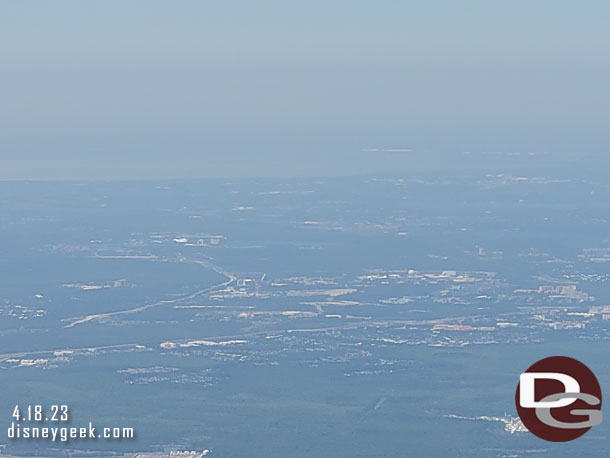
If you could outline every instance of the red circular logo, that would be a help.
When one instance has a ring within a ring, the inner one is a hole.
[[[530,432],[547,441],[564,442],[575,439],[583,435],[593,426],[600,424],[602,420],[601,406],[602,402],[601,388],[594,374],[586,365],[575,359],[563,356],[553,356],[538,361],[521,374],[515,397],[516,406],[520,419]]]

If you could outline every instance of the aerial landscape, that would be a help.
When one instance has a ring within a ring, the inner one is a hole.
[[[86,456],[91,448],[102,456],[308,456],[459,456],[569,456],[574,450],[540,443],[520,424],[512,403],[516,374],[537,355],[571,352],[594,366],[603,384],[610,376],[604,365],[609,334],[610,222],[604,215],[610,203],[608,182],[547,176],[516,176],[508,172],[465,177],[461,175],[301,179],[98,182],[2,182],[2,314],[0,376],[5,392],[1,407],[9,427],[14,404],[69,404],[75,423],[133,427],[134,440],[55,443],[48,456]],[[6,441],[2,454],[41,454],[39,443]],[[593,453],[605,448],[607,432],[603,424],[583,445]]]
[[[610,387],[610,85],[610,2],[440,0],[435,2],[234,0],[230,2],[132,0],[30,2],[5,0],[0,8],[0,458],[560,458],[609,456],[610,424],[602,394]]]

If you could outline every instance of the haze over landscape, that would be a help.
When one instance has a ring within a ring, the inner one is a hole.
[[[608,177],[610,44],[609,3],[448,1],[220,2],[84,2],[63,0],[58,2],[3,2],[0,6],[0,373],[0,457],[253,458],[546,457],[607,456],[610,423],[603,423],[573,443],[557,444],[536,439],[516,415],[515,392],[520,373],[537,360],[552,355],[570,355],[589,365],[602,387],[610,386],[607,350],[610,333],[610,181]],[[131,428],[136,436],[121,440],[44,441],[10,437],[17,422],[24,428],[47,424]],[[70,419],[57,423],[13,413],[69,405]]]
[[[610,12],[608,2],[594,1],[578,8],[571,2],[491,2],[466,0],[425,2],[357,1],[318,2],[181,2],[177,5],[161,1],[133,2],[4,2],[0,7],[0,84],[3,102],[0,107],[0,179],[174,178],[224,176],[328,176],[408,171],[424,162],[438,163],[438,153],[444,162],[461,163],[461,152],[542,152],[604,155],[608,147],[610,34],[605,19]],[[361,149],[412,149],[416,156],[362,153]]]

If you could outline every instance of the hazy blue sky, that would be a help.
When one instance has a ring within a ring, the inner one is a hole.
[[[408,169],[442,152],[459,157],[463,151],[529,151],[606,153],[610,147],[610,26],[610,3],[603,1],[344,1],[101,1],[3,1],[0,5],[0,178],[60,178],[336,174]],[[413,153],[365,152],[366,148],[409,148]]]

